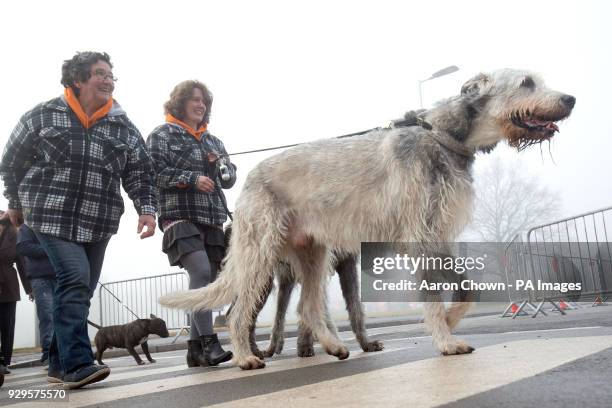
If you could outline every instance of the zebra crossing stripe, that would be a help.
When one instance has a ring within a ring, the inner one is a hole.
[[[575,360],[603,350],[612,346],[612,336],[563,338],[514,341],[481,348],[468,355],[431,358],[308,385],[214,405],[215,408],[245,407],[254,408],[259,407],[286,406],[289,400],[291,407],[336,407],[382,406],[386,408],[411,406],[420,407],[434,407],[487,391],[546,371]]]
[[[225,365],[208,369],[204,372],[199,369],[193,369],[194,374],[158,380],[139,382],[127,385],[112,386],[112,382],[105,387],[103,382],[96,388],[88,388],[86,392],[70,393],[69,402],[65,403],[54,403],[53,408],[71,408],[98,404],[151,394],[157,392],[213,382],[230,380],[294,369],[304,368],[322,364],[337,363],[343,363],[335,357],[324,354],[317,354],[316,356],[306,359],[297,357],[280,360],[274,360],[266,361],[266,369],[245,371],[233,366]],[[413,347],[403,347],[386,349],[375,353],[367,353],[360,351],[352,351],[349,359],[360,359],[395,351],[412,348]],[[10,408],[38,407],[37,403],[12,404]],[[148,376],[148,370],[134,373],[133,378]],[[124,374],[115,375],[111,374],[106,381],[112,381],[125,378],[118,378]],[[186,365],[176,366],[186,370]]]

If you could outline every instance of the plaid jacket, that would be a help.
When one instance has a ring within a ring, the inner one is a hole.
[[[4,181],[6,197],[9,201],[9,208],[22,210],[26,224],[39,232],[76,242],[96,242],[107,238],[117,232],[121,214],[125,211],[120,189],[121,182],[139,214],[155,214],[157,207],[152,163],[143,140],[139,132],[116,102],[108,115],[101,119],[88,129],[84,128],[62,96],[38,105],[22,117],[7,142],[0,165],[0,174]]]
[[[189,220],[197,223],[216,226],[221,225],[228,219],[224,205],[225,197],[220,187],[228,189],[233,186],[236,180],[236,168],[233,164],[229,164],[230,180],[224,181],[219,177],[211,176],[206,153],[214,152],[221,156],[228,156],[224,146],[219,139],[207,132],[204,133],[199,141],[188,133],[179,125],[167,123],[155,128],[148,138],[147,142],[157,174],[157,182],[159,202],[159,223],[169,220]],[[215,191],[209,193],[198,191],[195,187],[197,178],[201,175],[211,177],[215,183]]]

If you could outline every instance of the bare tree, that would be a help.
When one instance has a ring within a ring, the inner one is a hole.
[[[483,242],[494,242],[501,243],[511,241],[517,234],[521,234],[531,227],[551,221],[558,217],[560,213],[560,195],[541,182],[537,177],[523,171],[527,167],[520,163],[521,159],[517,158],[511,162],[503,160],[499,155],[494,152],[493,156],[475,177],[475,198],[472,222],[466,231],[468,236]]]

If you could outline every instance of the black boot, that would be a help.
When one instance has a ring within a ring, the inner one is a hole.
[[[227,361],[231,359],[233,355],[231,351],[224,351],[221,346],[218,339],[216,332],[215,334],[209,335],[204,335],[200,337],[202,343],[203,355],[209,365],[214,366]]]
[[[209,366],[203,354],[202,345],[201,340],[188,340],[188,349],[186,358],[188,367]]]

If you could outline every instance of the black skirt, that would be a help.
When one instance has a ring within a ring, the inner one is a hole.
[[[180,262],[181,257],[189,253],[200,250],[205,250],[211,263],[221,263],[225,255],[225,242],[223,229],[206,225],[193,223],[188,221],[182,221],[173,225],[169,228],[165,230],[162,243],[162,251],[167,254],[171,266],[178,266],[183,267]]]

